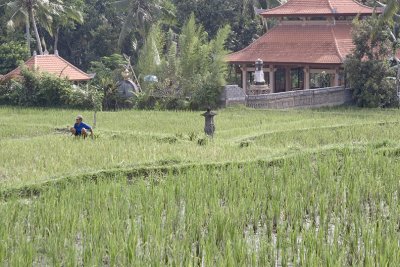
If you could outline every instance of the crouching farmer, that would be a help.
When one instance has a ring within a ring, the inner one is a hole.
[[[76,118],[76,123],[75,121],[74,127],[71,127],[70,130],[71,133],[76,136],[81,136],[84,138],[86,138],[88,134],[88,131],[90,131],[90,134],[93,139],[93,132],[92,127],[83,122],[83,117],[80,115],[79,114]]]

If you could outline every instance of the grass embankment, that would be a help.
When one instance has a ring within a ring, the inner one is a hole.
[[[88,266],[198,265],[259,266],[275,265],[290,266],[382,266],[400,264],[399,178],[400,165],[398,161],[400,130],[398,110],[368,110],[342,109],[271,111],[240,109],[220,110],[216,118],[217,134],[212,141],[203,142],[202,128],[204,123],[199,113],[139,111],[100,113],[96,140],[77,140],[56,129],[65,127],[78,111],[41,110],[0,108],[1,137],[0,144],[0,185],[3,199],[0,205],[0,263],[9,266]],[[90,113],[84,115],[89,123]]]
[[[397,140],[400,140],[399,111],[330,109],[314,111],[310,110],[290,111],[266,111],[244,109],[228,109],[218,111],[216,118],[216,137],[205,145],[199,145],[199,141],[204,138],[202,131],[204,122],[199,112],[168,112],[146,111],[104,112],[99,114],[95,140],[77,140],[59,129],[65,130],[72,122],[78,111],[0,108],[0,163],[0,186],[5,188],[38,183],[62,177],[78,176],[84,174],[113,169],[174,164],[195,164],[222,162],[269,160],[287,155],[339,146],[362,146],[381,143],[390,146],[397,146]],[[91,123],[91,113],[83,113],[86,122]]]

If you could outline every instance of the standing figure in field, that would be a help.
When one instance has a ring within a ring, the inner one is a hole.
[[[217,115],[217,114],[211,111],[210,107],[208,107],[206,112],[200,115],[205,117],[205,124],[204,131],[206,135],[213,137],[214,131],[215,133],[214,116]]]
[[[83,122],[83,118],[82,115],[78,115],[76,118],[76,120],[74,126],[70,128],[70,132],[74,135],[77,136],[81,136],[84,138],[86,138],[88,133],[86,132],[90,130],[90,134],[93,139],[93,131],[92,127]]]

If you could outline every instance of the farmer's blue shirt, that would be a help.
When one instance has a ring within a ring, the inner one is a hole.
[[[76,135],[81,135],[83,127],[84,128],[88,130],[92,128],[91,127],[83,122],[78,123],[80,124],[76,123],[75,122],[74,127],[76,131]]]

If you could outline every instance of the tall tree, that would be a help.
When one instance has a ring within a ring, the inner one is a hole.
[[[43,54],[43,49],[38,29],[36,15],[39,13],[46,18],[41,21],[47,21],[51,19],[50,13],[52,10],[52,5],[49,1],[45,0],[1,0],[1,4],[6,6],[10,9],[12,14],[11,19],[9,23],[14,23],[15,19],[21,20],[21,16],[27,18],[27,20],[33,29],[37,48],[40,54]],[[29,41],[29,29],[28,22],[26,28],[27,34],[27,38]]]
[[[157,21],[162,20],[166,21],[171,20],[174,16],[174,7],[169,0],[120,0],[113,3],[121,10],[127,10],[120,33],[118,40],[118,44],[119,48],[122,48],[123,43],[126,37],[134,30],[142,40],[144,40],[151,26]],[[137,45],[138,41],[133,40]]]
[[[56,25],[64,25],[68,23],[68,20],[72,20],[82,22],[82,14],[78,11],[74,5],[68,4],[70,5],[64,4],[63,0],[51,0],[53,1],[45,0],[0,0],[1,5],[5,5],[9,9],[11,14],[12,14],[8,23],[11,27],[17,24],[21,24],[22,21],[25,21],[25,28],[28,43],[30,39],[30,25],[33,28],[37,49],[40,54],[43,54],[43,48],[47,49],[43,38],[40,37],[38,26],[39,25],[49,33],[53,35],[53,24],[56,20]],[[70,4],[73,1],[69,1]]]
[[[157,74],[157,70],[161,63],[160,54],[163,50],[164,44],[164,37],[158,24],[155,24],[151,29],[148,34],[145,42],[142,48],[139,53],[137,64],[137,69],[139,73],[143,76],[152,74],[153,75]]]
[[[10,14],[6,14],[4,15],[9,15],[9,18],[7,22],[7,28],[12,31],[14,31],[16,27],[20,27],[23,26],[25,30],[26,45],[28,50],[29,55],[30,54],[31,48],[31,43],[30,26],[29,17],[27,11],[24,7],[21,2],[14,1],[14,2],[1,1],[1,7],[5,9]]]
[[[222,25],[230,25],[232,30],[227,42],[228,48],[234,51],[242,49],[260,36],[265,30],[262,19],[258,14],[261,10],[275,7],[281,4],[279,0],[216,0],[212,1],[204,0],[172,0],[176,6],[178,27],[179,28],[187,21],[192,11],[196,18],[196,22],[204,26],[205,31],[208,33],[210,38],[214,38]]]
[[[60,30],[62,28],[74,28],[76,23],[82,24],[84,20],[82,11],[84,4],[82,0],[65,0],[62,2],[58,0],[58,9],[55,9],[53,13],[53,18],[51,26],[49,33],[54,37],[54,43],[53,47],[54,51],[58,50],[58,45]]]
[[[384,9],[383,13],[380,19],[380,24],[373,30],[373,35],[379,34],[380,28],[384,27],[389,33],[390,38],[389,38],[392,43],[392,62],[396,65],[392,68],[396,69],[396,87],[398,99],[400,99],[400,60],[397,55],[397,51],[400,44],[400,38],[399,40],[400,30],[399,32],[400,24],[400,17],[399,13],[400,9],[400,0],[385,0],[382,2],[378,2]]]
[[[398,102],[396,99],[396,89],[393,82],[387,78],[393,76],[393,71],[390,67],[387,59],[392,49],[392,45],[389,32],[386,26],[380,23],[376,17],[372,17],[365,20],[355,21],[353,28],[353,41],[355,48],[352,54],[348,56],[345,62],[345,68],[348,80],[353,91],[353,95],[358,105],[365,107],[389,107],[398,106]],[[373,33],[377,28],[377,32]]]
[[[181,81],[182,87],[186,95],[193,94],[198,85],[202,84],[204,78],[205,68],[207,68],[207,58],[205,55],[209,55],[208,36],[201,25],[196,25],[195,18],[193,13],[182,29],[182,31],[179,40],[181,76],[186,78]]]
[[[59,38],[57,48],[64,58],[83,69],[89,69],[91,61],[97,61],[101,58],[107,56],[120,52],[117,43],[119,32],[122,24],[120,12],[116,12],[116,7],[108,1],[100,0],[85,0],[83,6],[78,8],[82,11],[84,19],[84,24],[77,23],[69,24],[65,27],[60,27]],[[124,44],[124,52],[130,56],[132,53],[129,49],[132,44]]]

